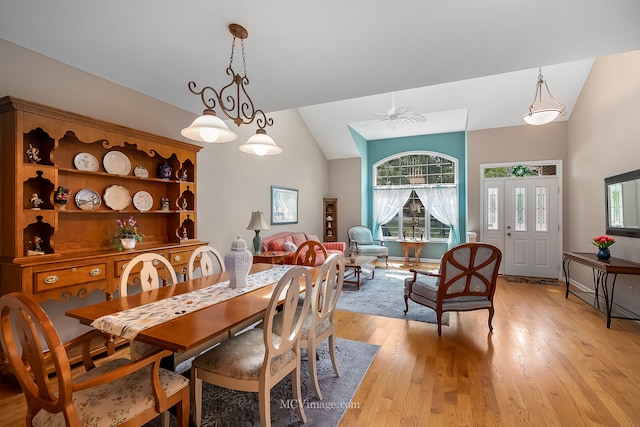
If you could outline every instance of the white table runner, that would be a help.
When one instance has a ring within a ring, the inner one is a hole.
[[[187,293],[167,298],[144,305],[101,317],[91,323],[92,327],[106,333],[130,339],[134,339],[137,334],[143,330],[195,311],[252,291],[279,281],[286,271],[293,267],[292,265],[278,265],[270,269],[249,275],[247,279],[247,286],[242,288],[229,288],[229,281],[221,282],[211,286]]]

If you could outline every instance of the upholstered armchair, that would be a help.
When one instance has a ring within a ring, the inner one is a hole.
[[[405,303],[405,315],[409,310],[408,299],[431,308],[436,312],[438,325],[438,335],[441,335],[442,313],[449,311],[467,311],[485,309],[489,310],[488,327],[492,331],[492,320],[494,313],[493,299],[497,277],[502,255],[499,249],[491,245],[483,243],[467,243],[455,247],[446,252],[442,259],[439,271],[427,271],[411,269],[415,276],[405,279],[404,299]]]
[[[352,226],[347,231],[349,242],[349,246],[355,244],[358,255],[375,256],[380,258],[384,257],[386,265],[388,265],[388,249],[381,240],[374,240],[371,230],[365,226]]]

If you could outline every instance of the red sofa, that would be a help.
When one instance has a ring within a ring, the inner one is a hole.
[[[284,231],[268,236],[262,238],[262,251],[285,251],[285,242],[289,241],[298,246],[305,241],[310,240],[321,241],[317,235],[309,234],[302,232],[290,232]],[[339,254],[344,257],[346,246],[346,242],[328,242],[323,243],[329,255],[334,254]],[[293,259],[294,252],[289,252],[285,258],[285,264],[296,264]],[[321,265],[324,261],[324,256],[320,253],[316,258],[316,265]]]

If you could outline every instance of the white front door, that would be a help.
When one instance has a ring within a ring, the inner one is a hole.
[[[559,187],[557,177],[524,177],[504,180],[504,229],[503,274],[510,275],[558,278],[560,271],[560,252],[559,207]]]

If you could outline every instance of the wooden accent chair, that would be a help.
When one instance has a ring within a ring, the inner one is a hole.
[[[221,254],[213,247],[207,245],[201,246],[194,250],[189,260],[187,272],[187,279],[193,279],[195,271],[199,268],[202,277],[208,276],[220,272],[225,272],[226,270]]]
[[[307,350],[307,355],[309,366],[309,371],[313,384],[314,390],[319,399],[323,399],[318,382],[316,350],[321,342],[328,338],[332,365],[337,378],[341,376],[337,362],[335,342],[335,333],[334,312],[343,286],[345,269],[343,257],[333,254],[324,262],[316,279],[311,294],[311,308],[302,327],[300,338],[300,346]],[[274,317],[274,333],[281,335],[282,315],[279,314]],[[296,316],[300,315],[301,307],[296,311]]]
[[[178,426],[187,427],[189,423],[189,381],[179,374],[160,368],[160,359],[172,353],[162,350],[135,361],[120,358],[105,363],[73,379],[67,352],[70,347],[82,344],[87,370],[93,366],[90,356],[90,339],[101,335],[99,331],[91,331],[66,344],[62,343],[49,317],[33,299],[20,293],[11,293],[0,297],[0,340],[11,369],[21,385],[27,404],[26,425],[40,427],[113,426],[117,425],[140,426],[168,410],[172,405],[177,407]],[[53,365],[57,381],[51,381],[47,373],[47,366]]]
[[[329,257],[326,249],[323,244],[317,241],[307,240],[298,246],[293,258],[294,262],[298,265],[303,265],[312,267],[316,265],[316,260],[320,253],[325,261]],[[318,260],[319,263],[323,261]]]
[[[442,258],[439,272],[410,269],[414,274],[413,278],[405,279],[404,299],[406,308],[404,312],[409,312],[408,299],[431,308],[436,312],[438,324],[438,335],[441,335],[442,319],[442,313],[449,311],[468,311],[482,309],[489,309],[488,327],[492,331],[492,320],[494,313],[493,299],[499,267],[501,262],[502,253],[497,247],[483,243],[467,243],[455,247],[446,252]]]
[[[388,265],[388,249],[382,240],[374,240],[371,230],[365,226],[360,225],[350,227],[347,231],[349,242],[349,248],[353,244],[355,244],[356,250],[358,255],[373,256],[380,258],[385,258],[385,265]]]
[[[263,328],[252,328],[229,339],[193,360],[191,372],[192,394],[194,401],[194,419],[197,426],[201,425],[202,411],[202,381],[232,389],[258,393],[260,412],[260,425],[264,427],[270,426],[270,389],[292,372],[292,386],[294,399],[301,404],[300,353],[299,336],[311,302],[307,298],[300,310],[300,316],[295,316],[298,305],[298,298],[303,282],[306,290],[311,289],[312,281],[310,270],[296,265],[286,272],[275,287],[265,314]],[[273,332],[274,316],[282,300],[282,332],[279,336]],[[303,404],[295,405],[300,421],[307,423]]]

